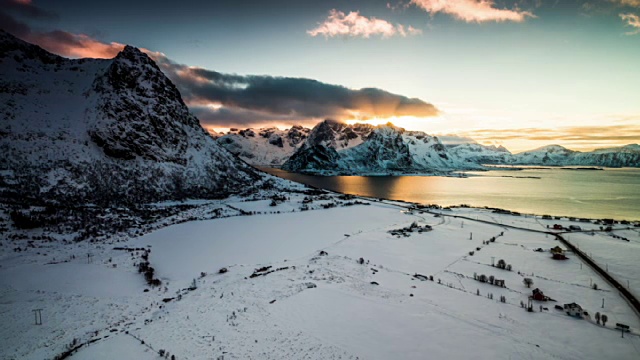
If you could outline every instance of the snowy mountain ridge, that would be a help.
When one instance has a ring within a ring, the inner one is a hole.
[[[51,54],[36,46],[22,41],[5,32],[0,31],[0,147],[4,155],[0,161],[0,187],[5,197],[59,203],[123,203],[175,199],[187,196],[218,197],[242,191],[265,177],[218,145],[186,107],[177,89],[148,56],[134,47],[127,46],[113,59],[68,59]]]
[[[450,145],[441,142],[439,138],[420,131],[407,131],[390,123],[378,126],[367,124],[350,124],[328,119],[319,123],[312,129],[295,126],[288,130],[279,130],[275,128],[239,130],[235,129],[217,139],[221,145],[250,164],[262,166],[281,166],[289,171],[322,174],[436,173],[457,170],[469,170],[482,169],[484,164],[501,165],[589,166],[614,167],[640,167],[640,145],[634,144],[618,147],[599,149],[589,152],[573,151],[559,145],[549,145],[514,155],[503,146],[483,145],[476,142],[458,143]],[[295,137],[295,141],[290,141],[291,132],[303,135]]]
[[[636,144],[631,144],[625,146],[599,149],[589,152],[583,152],[570,150],[558,145],[545,146],[537,149],[516,154],[509,158],[505,163],[519,165],[538,165],[561,166],[589,166],[612,167],[640,167],[640,145]]]
[[[306,143],[283,164],[283,169],[290,171],[323,174],[370,174],[443,172],[458,169],[478,169],[479,165],[456,158],[450,157],[445,146],[437,138],[420,131],[407,131],[390,123],[373,127],[369,125],[345,125],[329,119],[318,124],[312,130]],[[336,138],[334,129],[350,129],[356,129],[361,132],[340,132],[354,135]],[[343,147],[336,147],[335,144],[341,144]]]

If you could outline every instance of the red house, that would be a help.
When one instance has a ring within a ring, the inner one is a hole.
[[[567,260],[568,258],[562,253],[553,253],[552,255],[552,259],[557,260]]]
[[[540,289],[537,288],[532,291],[532,296],[531,294],[530,298],[537,301],[547,301],[548,299]]]

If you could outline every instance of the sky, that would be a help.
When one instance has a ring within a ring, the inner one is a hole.
[[[310,126],[326,118],[378,124],[390,121],[409,130],[421,130],[430,134],[470,137],[484,144],[500,144],[516,152],[556,143],[578,151],[640,142],[640,0],[522,0],[516,1],[482,0],[377,0],[169,1],[0,0],[0,27],[22,39],[37,44],[50,51],[68,57],[114,57],[126,43],[144,50],[178,86],[188,106],[208,129],[303,125]]]

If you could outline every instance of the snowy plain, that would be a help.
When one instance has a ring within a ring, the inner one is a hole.
[[[42,244],[21,252],[12,251],[16,243],[4,238],[0,253],[0,321],[8,325],[0,328],[2,359],[51,359],[76,344],[86,344],[71,354],[71,359],[159,359],[161,349],[166,358],[187,359],[426,359],[490,358],[495,359],[637,359],[640,355],[640,319],[623,298],[577,257],[568,252],[568,261],[553,261],[548,250],[559,244],[553,236],[473,221],[477,219],[545,231],[549,221],[533,216],[512,216],[481,209],[463,208],[427,212],[406,209],[410,204],[368,199],[345,199],[336,194],[313,196],[292,193],[272,207],[270,200],[247,201],[241,198],[199,203],[198,214],[206,214],[213,208],[225,208],[223,218],[191,221],[160,228],[140,236],[114,236],[113,243]],[[604,240],[606,245],[591,245],[594,259],[614,256],[622,264],[615,276],[638,279],[637,250],[624,247],[628,242]],[[122,251],[113,248],[150,249],[149,259],[163,285],[150,288],[136,269],[141,251]],[[557,302],[533,302],[533,313],[520,306],[537,286]],[[573,318],[553,306],[574,302],[579,303],[592,318]],[[474,280],[474,272],[505,280],[505,288]],[[433,230],[394,235],[388,231],[409,227],[414,222]],[[512,272],[490,266],[501,258],[513,266]],[[618,321],[632,327],[624,338],[614,329]],[[606,326],[595,324],[594,315],[598,311],[609,316]],[[637,243],[640,234],[633,230],[615,231]],[[33,309],[42,308],[43,325],[34,325]],[[582,236],[596,243],[597,236],[570,234],[583,249]],[[522,283],[525,276],[534,279],[531,290]],[[368,204],[345,206],[355,200]]]

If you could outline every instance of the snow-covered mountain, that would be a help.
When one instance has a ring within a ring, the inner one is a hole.
[[[517,154],[510,159],[508,159],[508,162],[516,164],[527,165],[562,165],[569,159],[573,157],[576,152],[558,145],[548,145],[532,150],[520,153]]]
[[[495,145],[483,145],[476,143],[464,143],[462,144],[447,146],[447,150],[451,156],[466,162],[478,164],[504,164],[510,161],[513,156],[505,147],[501,146],[496,147]]]
[[[185,196],[218,197],[238,192],[261,179],[262,175],[219,146],[188,110],[177,89],[149,57],[134,47],[127,46],[113,59],[68,59],[51,54],[37,46],[22,41],[0,30],[0,153],[0,186],[5,197],[68,203],[116,203],[181,198]]]
[[[446,148],[438,139],[423,132],[405,130],[389,123],[375,127],[361,124],[349,125],[331,120],[325,120],[314,127],[304,145],[289,158],[282,168],[289,171],[324,174],[364,174],[387,173],[405,173],[412,172],[429,173],[461,169],[478,168],[478,165],[462,161],[449,155]]]
[[[527,165],[570,166],[568,165],[581,166],[622,167],[640,167],[640,145],[636,144],[631,144],[626,146],[600,149],[597,149],[591,152],[582,152],[570,150],[558,145],[552,145],[513,155],[507,162],[512,164]]]
[[[241,130],[232,128],[228,133],[220,136],[217,139],[218,144],[250,164],[260,166],[278,166],[283,164],[301,145],[308,136],[310,129],[299,126],[294,126],[289,129],[283,130],[274,127],[258,129],[247,129]]]

